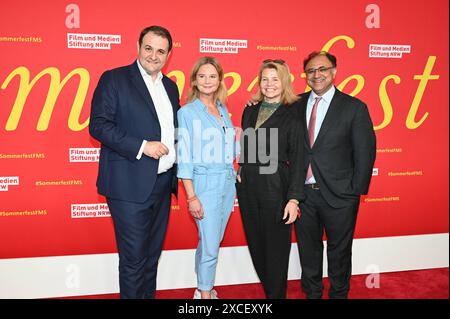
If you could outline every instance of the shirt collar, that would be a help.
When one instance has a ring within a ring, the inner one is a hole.
[[[334,84],[325,94],[321,96],[322,100],[323,100],[328,103],[330,103],[332,98],[333,98],[335,91],[336,90]],[[320,97],[313,91],[311,91],[310,97],[310,101],[314,101],[316,97]]]
[[[194,102],[198,105],[204,110],[207,111],[207,108],[205,104],[198,98],[196,98]],[[217,100],[217,106],[222,108],[224,107],[222,103],[221,104],[220,100]]]
[[[141,74],[141,75],[144,79],[147,78],[153,81],[153,79],[151,77],[144,69],[141,65],[139,61],[140,60],[136,60],[139,70]],[[161,71],[159,71],[156,78],[154,82],[156,83],[157,82],[162,80],[163,76]]]

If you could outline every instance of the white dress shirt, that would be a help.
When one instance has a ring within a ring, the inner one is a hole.
[[[161,142],[169,149],[169,153],[159,158],[158,174],[165,172],[171,168],[175,162],[176,158],[175,145],[175,133],[173,109],[169,98],[162,82],[163,75],[160,71],[154,81],[151,77],[143,68],[137,60],[138,67],[154,104],[161,129]],[[147,141],[145,139],[142,144],[139,152],[136,158],[140,159]]]
[[[325,117],[330,105],[330,104],[335,92],[335,88],[333,85],[326,93],[322,95],[318,105],[317,106],[316,120],[315,124],[314,137],[315,142],[319,133]],[[306,118],[308,128],[313,106],[317,97],[320,97],[312,90],[307,103]],[[313,176],[305,182],[307,184],[311,184],[316,183],[314,176],[314,171]]]

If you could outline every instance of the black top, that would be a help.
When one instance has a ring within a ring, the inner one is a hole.
[[[303,144],[304,136],[303,122],[299,119],[298,106],[299,101],[289,105],[280,105],[276,111],[257,129],[255,130],[258,115],[261,103],[253,106],[249,106],[244,109],[241,126],[243,130],[240,141],[241,147],[241,153],[239,161],[240,166],[254,165],[261,166],[269,166],[270,162],[278,162],[278,165],[284,165],[288,167],[289,171],[289,181],[287,198],[292,199],[303,200],[303,186],[305,178],[304,163],[304,151]],[[274,147],[276,151],[271,151]]]

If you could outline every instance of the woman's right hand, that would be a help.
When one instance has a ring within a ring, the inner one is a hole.
[[[254,106],[254,105],[258,104],[258,101],[256,100],[251,99],[246,102],[246,107]]]
[[[190,201],[188,205],[188,209],[192,216],[197,219],[203,219],[204,215],[203,209],[200,200],[196,197],[194,200]]]

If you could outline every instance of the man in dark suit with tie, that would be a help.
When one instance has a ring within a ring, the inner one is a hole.
[[[300,117],[304,121],[305,133],[305,165],[306,179],[304,188],[306,199],[300,206],[300,217],[295,225],[302,272],[301,279],[302,287],[308,298],[321,298],[323,289],[322,275],[323,261],[323,235],[325,230],[327,241],[328,276],[330,283],[329,298],[347,298],[351,274],[352,243],[361,194],[367,194],[376,153],[376,138],[367,106],[363,102],[340,91],[334,85],[336,70],[336,57],[327,52],[312,52],[304,61],[304,67],[307,82],[313,91],[302,94],[299,107]]]
[[[179,107],[179,94],[176,84],[161,73],[172,49],[172,39],[168,30],[159,26],[146,27],[141,33],[138,42],[138,56],[136,61],[129,65],[104,72],[99,81],[93,96],[89,130],[91,135],[101,143],[101,149],[97,184],[98,192],[105,196],[113,219],[119,258],[119,281],[121,298],[154,298],[158,262],[161,252],[166,231],[171,203],[171,192],[176,193],[175,140],[175,129],[177,125],[177,111]]]

